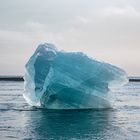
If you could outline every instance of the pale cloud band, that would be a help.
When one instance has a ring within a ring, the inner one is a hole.
[[[129,75],[140,75],[140,66],[138,60],[140,60],[140,54],[139,56],[140,48],[140,8],[139,10],[140,2],[138,1],[124,1],[126,0],[118,1],[111,1],[107,3],[103,3],[103,0],[99,2],[83,1],[78,0],[69,2],[68,3],[62,0],[58,3],[55,1],[44,1],[36,2],[30,1],[28,6],[26,5],[27,1],[21,4],[15,0],[11,3],[7,5],[9,6],[7,10],[1,9],[0,16],[2,21],[0,24],[0,53],[1,57],[0,64],[1,68],[0,71],[0,75],[14,74],[15,75],[22,75],[24,72],[24,65],[27,60],[33,52],[38,44],[44,42],[49,42],[53,43],[60,49],[71,51],[83,51],[91,56],[113,64],[121,67],[126,70]],[[0,3],[7,7],[6,2],[4,4],[1,0]],[[40,7],[36,8],[39,2]],[[10,18],[10,10],[12,16]]]

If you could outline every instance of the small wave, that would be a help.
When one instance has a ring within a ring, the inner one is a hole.
[[[22,89],[11,89],[5,88],[7,89],[0,89],[0,91],[5,91],[18,90],[24,90]]]

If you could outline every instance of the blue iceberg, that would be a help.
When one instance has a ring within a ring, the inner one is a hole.
[[[27,102],[32,106],[42,107],[50,109],[70,109],[103,108],[110,108],[111,98],[111,88],[115,86],[121,86],[127,82],[127,76],[125,72],[121,69],[107,63],[101,62],[89,57],[81,52],[70,52],[60,51],[52,44],[46,43],[38,46],[38,47],[27,63],[25,67],[26,67],[25,78],[24,76],[25,81],[24,86],[25,84],[25,90],[23,95]]]

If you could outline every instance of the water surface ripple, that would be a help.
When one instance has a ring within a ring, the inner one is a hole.
[[[113,106],[113,109],[99,110],[51,110],[39,109],[32,107],[28,106],[28,105],[25,101],[22,96],[23,88],[23,82],[16,82],[0,81],[0,139],[5,140],[15,139],[17,140],[22,139],[29,140],[27,139],[52,140],[84,140],[82,139],[89,140],[121,140],[140,140],[140,103],[139,105],[140,99],[140,82],[130,82],[125,86],[119,89],[114,89],[116,100]]]

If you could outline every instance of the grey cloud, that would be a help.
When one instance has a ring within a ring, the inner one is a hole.
[[[1,18],[0,27],[0,54],[2,58],[0,61],[1,68],[0,70],[0,74],[5,73],[16,73],[23,74],[24,65],[26,61],[33,52],[38,44],[45,41],[54,43],[58,48],[66,50],[75,51],[83,51],[97,58],[111,63],[120,66],[126,70],[130,75],[139,74],[140,67],[139,64],[135,63],[136,59],[140,59],[139,55],[140,49],[139,45],[140,43],[140,2],[137,0],[110,0],[106,1],[100,0],[96,1],[88,0],[58,0],[60,1],[52,0],[42,0],[38,1],[32,0],[27,1],[27,0],[22,1],[16,0],[9,1],[7,0],[4,1],[0,0],[0,20]],[[12,67],[12,72],[4,70]],[[7,63],[13,60],[13,65]]]

